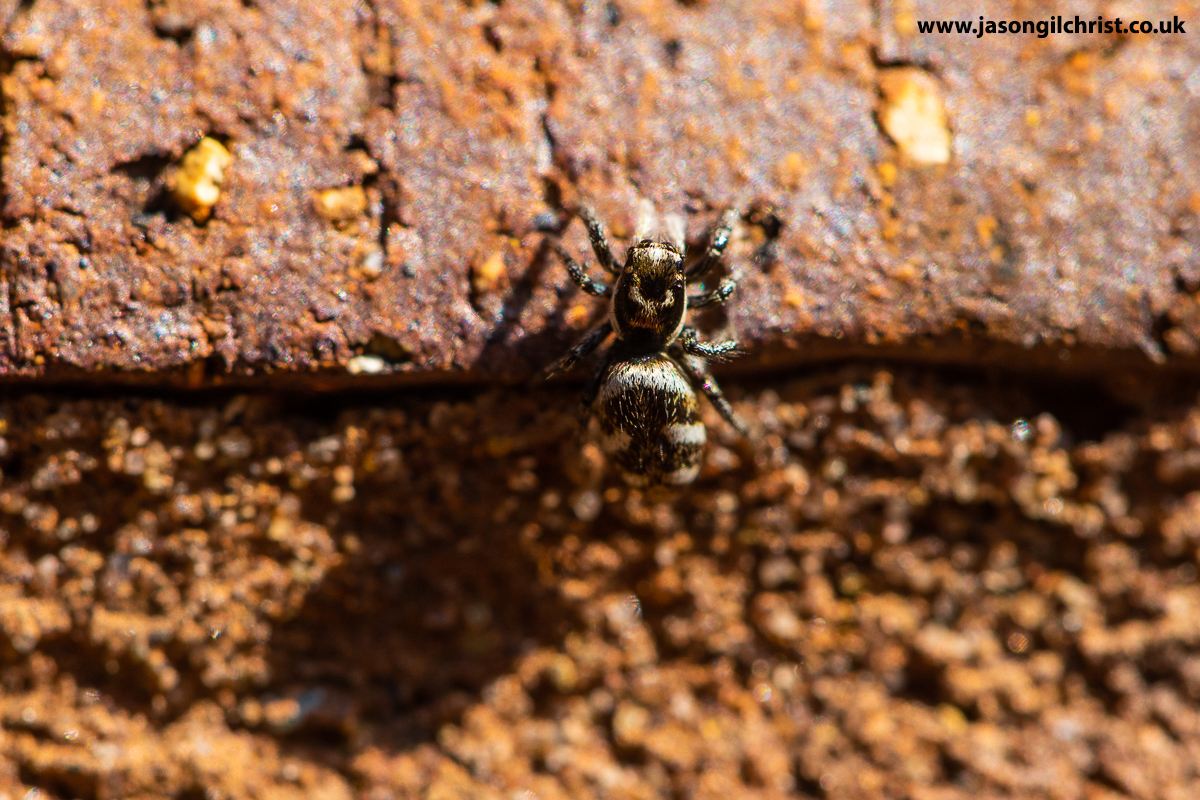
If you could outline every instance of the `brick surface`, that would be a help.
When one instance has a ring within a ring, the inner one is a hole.
[[[582,198],[594,202],[620,239],[641,196],[687,216],[697,245],[720,208],[736,202],[747,212],[729,261],[746,276],[729,311],[703,320],[708,329],[730,327],[756,352],[814,342],[833,354],[881,343],[909,351],[918,339],[949,360],[967,360],[963,337],[1004,345],[1011,356],[1040,343],[1131,351],[1188,364],[1199,348],[1200,222],[1200,39],[1194,36],[920,36],[913,21],[956,12],[939,3],[513,3],[509,4],[125,2],[0,4],[4,64],[3,241],[0,254],[0,369],[9,374],[82,370],[188,370],[194,376],[344,368],[356,354],[378,355],[390,370],[424,377],[532,375],[603,311],[578,294],[544,246],[540,226],[566,224],[567,243],[583,255],[587,245],[570,212]],[[948,115],[953,156],[946,166],[919,166],[906,160],[877,124],[884,69],[919,68],[937,81]],[[205,134],[219,138],[235,155],[220,200],[203,226],[172,207],[167,190],[173,165]],[[348,186],[365,188],[367,211],[338,225],[321,215],[316,192]],[[1007,3],[983,2],[972,13],[1012,17]],[[1053,3],[1037,13],[1078,13]],[[489,264],[491,279],[472,280]]]

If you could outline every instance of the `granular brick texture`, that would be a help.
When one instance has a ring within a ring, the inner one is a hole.
[[[235,397],[195,404],[163,399],[66,400],[36,395],[0,403],[0,592],[0,792],[10,797],[648,798],[1193,798],[1200,789],[1200,585],[1200,407],[1084,386],[1045,392],[934,374],[861,370],[733,391],[755,438],[744,441],[705,407],[714,440],[695,488],[662,497],[628,489],[605,467],[592,431],[579,432],[571,395],[550,389],[402,400]]]
[[[877,342],[897,345],[904,356],[962,360],[964,338],[1002,344],[1010,362],[1040,344],[1113,348],[1191,365],[1200,347],[1196,305],[1200,236],[1200,39],[1196,36],[920,36],[916,21],[959,16],[959,4],[935,2],[534,2],[510,3],[182,0],[16,3],[0,3],[3,130],[0,267],[0,372],[111,378],[132,370],[173,370],[197,383],[218,375],[344,369],[357,354],[374,358],[372,372],[398,372],[426,380],[528,376],[603,312],[596,301],[579,297],[544,245],[543,228],[563,229],[572,249],[587,249],[571,210],[590,199],[621,238],[629,235],[638,198],[687,215],[696,244],[721,208],[734,203],[746,212],[730,261],[746,278],[723,323],[759,354],[819,342],[834,357]],[[211,216],[200,224],[173,204],[169,185],[183,154],[207,134],[228,147],[233,157]],[[912,86],[938,108],[905,120],[941,146],[950,135],[949,163],[928,165],[899,149],[880,127],[882,105]],[[1056,2],[1023,9],[1019,16],[1083,13],[1079,6]],[[1010,4],[985,0],[970,15],[1010,18]],[[1196,25],[1194,3],[1170,8]],[[331,213],[329,196],[355,200]]]

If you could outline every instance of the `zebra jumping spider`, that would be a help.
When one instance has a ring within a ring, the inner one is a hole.
[[[685,235],[683,218],[672,214],[663,219],[662,234],[653,204],[641,202],[634,238],[623,265],[618,261],[594,212],[586,206],[579,209],[599,264],[616,280],[611,286],[590,279],[557,237],[549,242],[564,263],[573,282],[587,294],[611,299],[608,318],[583,337],[565,356],[547,370],[547,377],[569,368],[593,352],[615,333],[615,340],[603,353],[598,367],[581,398],[586,409],[596,404],[604,451],[619,468],[627,484],[636,487],[689,484],[697,477],[707,437],[693,385],[698,386],[726,421],[745,436],[747,432],[709,371],[705,361],[730,357],[737,350],[737,342],[705,343],[685,320],[688,307],[701,308],[724,303],[736,289],[736,278],[725,278],[714,288],[688,295],[687,283],[701,278],[717,264],[729,240],[738,214],[731,208],[721,216],[704,257],[686,270],[684,265]]]

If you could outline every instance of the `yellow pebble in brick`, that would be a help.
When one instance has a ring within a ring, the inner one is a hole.
[[[328,189],[314,193],[314,207],[318,214],[336,226],[345,225],[364,213],[367,208],[367,196],[362,186],[348,186]]]
[[[976,218],[975,225],[978,238],[981,246],[988,248],[992,246],[994,239],[994,235],[998,227],[998,221],[992,216],[986,215]]]
[[[802,290],[795,288],[791,288],[784,294],[783,301],[784,305],[789,307],[798,309],[807,307],[807,296]]]
[[[169,180],[172,197],[177,205],[197,222],[204,222],[210,216],[212,208],[218,201],[226,170],[232,162],[232,155],[220,142],[210,137],[205,137],[185,154],[178,169]]]
[[[879,85],[883,98],[879,111],[879,121],[887,135],[895,142],[902,154],[916,164],[929,165],[949,163],[951,152],[951,137],[940,89],[935,78],[919,69],[911,68],[884,69],[880,74]]]
[[[584,324],[592,313],[591,307],[584,303],[579,303],[573,305],[568,308],[564,315],[564,319],[568,326],[574,327],[579,326]]]
[[[506,274],[506,267],[502,252],[496,252],[481,263],[473,265],[471,279],[472,287],[476,293],[482,294],[496,290]]]
[[[892,161],[884,161],[877,165],[877,172],[880,183],[885,189],[891,189],[895,184],[898,174],[897,166]]]
[[[777,166],[777,175],[780,183],[785,187],[792,190],[798,189],[801,185],[802,181],[808,170],[803,157],[798,152],[791,152],[782,159]]]

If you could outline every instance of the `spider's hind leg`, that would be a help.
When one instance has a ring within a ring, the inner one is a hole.
[[[748,439],[750,435],[746,425],[737,415],[714,378],[711,374],[703,360],[696,356],[690,356],[681,352],[677,362],[691,381],[702,391],[722,417],[736,430]]]

